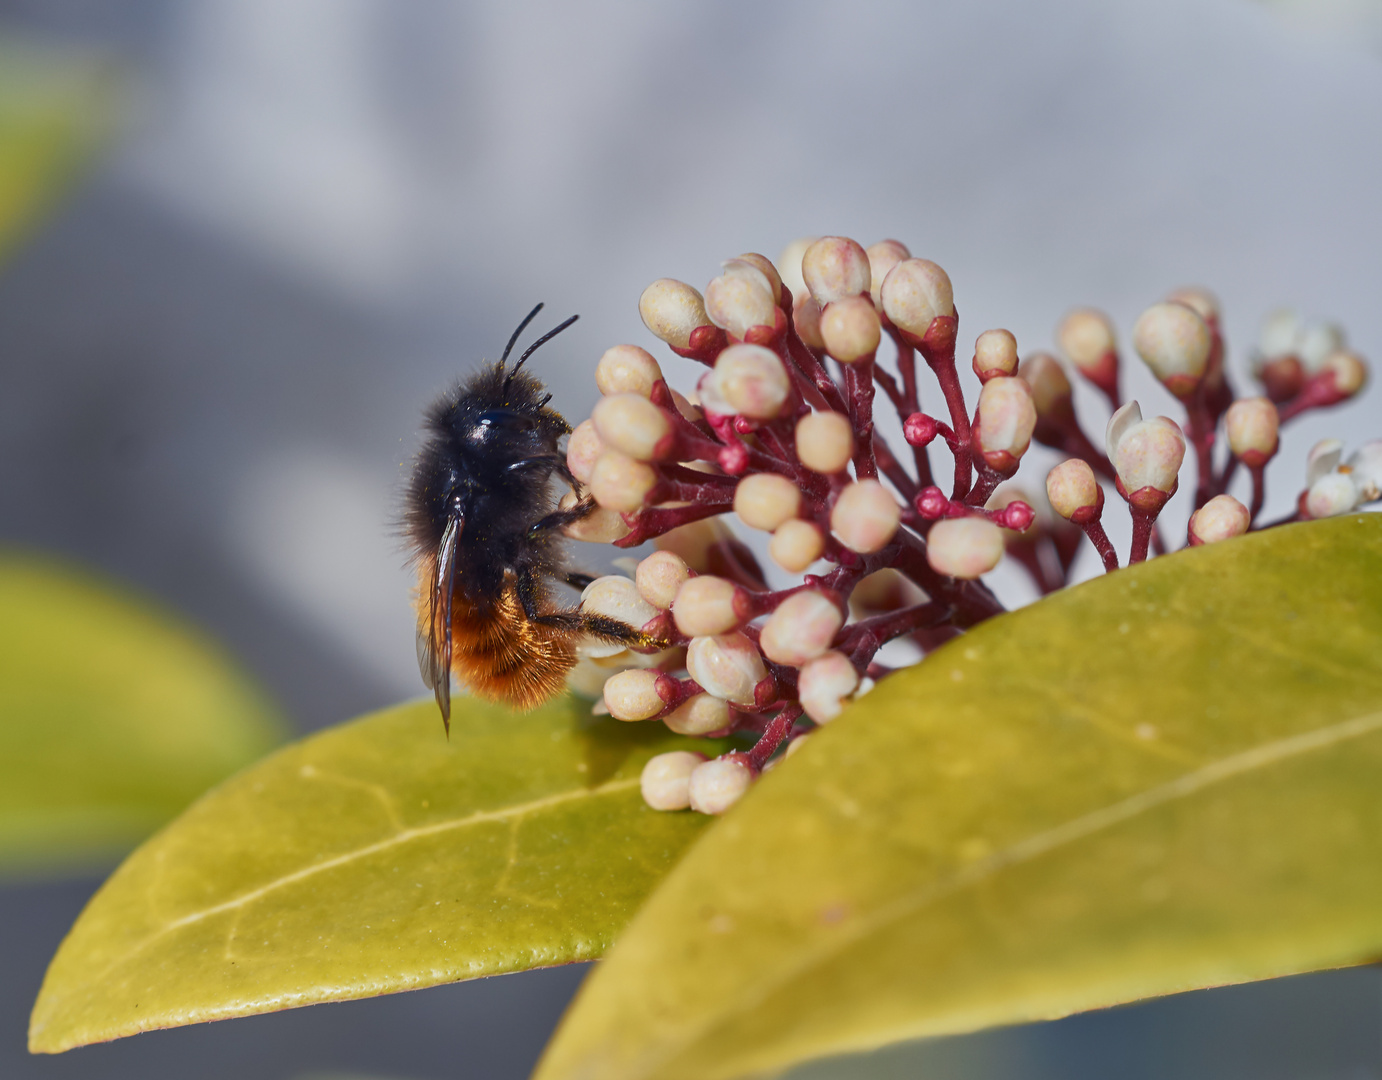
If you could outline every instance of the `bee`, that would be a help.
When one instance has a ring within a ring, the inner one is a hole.
[[[566,568],[562,529],[591,513],[596,506],[569,469],[558,442],[572,430],[564,418],[548,405],[553,395],[522,367],[536,350],[578,320],[574,315],[532,343],[512,367],[505,366],[518,338],[543,307],[540,302],[518,325],[497,363],[488,364],[439,398],[426,413],[426,433],[407,491],[405,521],[417,567],[418,661],[423,681],[433,692],[449,733],[452,673],[473,695],[527,710],[561,691],[583,634],[646,649],[658,644],[637,629],[611,618],[555,605],[548,590],[555,581],[580,589],[594,579]],[[559,509],[552,479],[562,481],[581,498],[571,507]]]

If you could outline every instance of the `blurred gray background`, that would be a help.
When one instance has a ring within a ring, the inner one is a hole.
[[[1013,3],[390,3],[385,0],[0,0],[0,28],[109,52],[128,67],[133,90],[123,133],[91,179],[0,276],[0,541],[63,552],[144,588],[218,635],[307,731],[418,692],[407,576],[393,522],[423,403],[482,357],[494,357],[523,312],[545,299],[544,323],[580,311],[583,320],[534,359],[572,421],[589,412],[594,361],[614,342],[652,343],[636,316],[641,287],[664,274],[704,285],[723,259],[751,249],[773,256],[798,235],[895,236],[951,273],[966,339],[993,325],[1012,329],[1023,351],[1049,346],[1056,319],[1076,303],[1105,307],[1126,333],[1140,309],[1177,285],[1205,283],[1221,295],[1238,382],[1259,318],[1279,303],[1343,322],[1359,351],[1382,358],[1382,8],[1371,2],[1249,4],[1246,0]],[[25,1056],[22,1023],[50,955],[96,881],[0,891],[0,1077],[287,1077],[332,1070],[405,1078],[525,1076],[582,972],[569,968],[152,1035],[45,1059]],[[1370,968],[1200,994],[803,1070],[804,1076],[1373,1078],[1382,1074],[1382,979]],[[1273,470],[1269,517],[1291,507],[1314,439],[1382,436],[1379,393],[1295,425]],[[1129,384],[1152,414],[1172,404],[1141,369]],[[1092,394],[1083,399],[1093,434],[1105,421]],[[1022,582],[1000,576],[1000,589],[1020,603]]]

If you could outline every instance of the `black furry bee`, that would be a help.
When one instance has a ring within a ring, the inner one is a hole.
[[[433,691],[449,731],[451,672],[476,696],[528,710],[558,692],[576,659],[576,647],[583,633],[644,648],[655,644],[637,629],[606,617],[553,606],[548,589],[553,581],[581,588],[592,578],[566,570],[561,529],[595,509],[589,496],[566,509],[559,509],[551,480],[558,477],[580,496],[580,485],[568,468],[558,442],[572,430],[563,417],[547,405],[552,396],[523,366],[536,349],[576,321],[575,315],[535,341],[510,369],[505,366],[518,337],[544,306],[538,304],[517,327],[497,364],[488,364],[440,398],[428,411],[424,444],[418,455],[408,493],[406,519],[418,573],[418,659],[423,680]]]

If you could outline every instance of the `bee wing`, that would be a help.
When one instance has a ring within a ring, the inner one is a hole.
[[[428,600],[428,616],[426,624],[418,627],[417,648],[419,667],[424,684],[433,690],[448,733],[450,712],[450,673],[452,654],[451,618],[456,569],[456,551],[464,520],[457,514],[448,519],[436,557],[436,574]]]

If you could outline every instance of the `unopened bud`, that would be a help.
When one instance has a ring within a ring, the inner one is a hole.
[[[1269,361],[1285,357],[1298,357],[1299,342],[1304,328],[1300,315],[1294,310],[1282,308],[1272,311],[1264,320],[1260,328],[1257,343],[1258,352],[1264,359]]]
[[[583,484],[588,484],[596,461],[606,448],[600,438],[592,420],[588,419],[580,422],[573,431],[569,439],[567,449],[567,465],[573,475]]]
[[[820,323],[820,334],[830,356],[843,363],[850,363],[875,354],[881,339],[881,326],[879,315],[872,302],[864,296],[833,301],[823,310]]]
[[[664,724],[675,733],[691,736],[701,736],[730,727],[731,721],[728,702],[704,692],[693,696],[663,717]]]
[[[899,263],[890,271],[881,288],[881,295],[885,313],[895,326],[917,338],[923,338],[935,318],[954,316],[953,288],[947,273],[936,263],[922,259],[908,259]]]
[[[595,461],[589,482],[591,494],[602,507],[622,513],[631,513],[641,509],[647,496],[657,484],[657,475],[650,466],[616,450],[608,449]]]
[[[824,554],[824,538],[815,524],[802,520],[792,520],[783,523],[773,534],[769,547],[770,557],[783,569],[793,573],[803,572]]]
[[[1005,329],[995,329],[983,332],[976,341],[972,367],[982,383],[994,378],[1016,375],[1018,367],[1018,357],[1015,336]]]
[[[964,516],[937,521],[931,528],[927,536],[927,560],[932,569],[944,575],[965,580],[975,579],[996,567],[1001,559],[1005,548],[1005,540],[1001,529],[984,518],[973,516]]]
[[[782,362],[772,350],[759,345],[737,344],[724,349],[717,358],[713,372],[713,387],[734,413],[753,419],[765,420],[775,418],[781,411],[790,393],[790,381]]]
[[[1103,502],[1103,494],[1091,467],[1084,460],[1071,458],[1049,471],[1046,483],[1048,498],[1052,507],[1061,517],[1083,524],[1099,517]]]
[[[675,348],[689,349],[691,333],[701,326],[712,325],[707,315],[701,294],[691,286],[673,279],[663,278],[655,281],[646,288],[640,297],[639,310],[645,325],[657,337]]]
[[[1307,371],[1312,373],[1320,370],[1329,357],[1345,348],[1345,336],[1342,328],[1335,324],[1324,322],[1310,322],[1300,331],[1297,341],[1296,354],[1302,362]]]
[[[836,718],[843,710],[844,700],[859,687],[859,676],[853,665],[845,655],[837,651],[828,651],[806,663],[801,669],[798,682],[798,698],[805,712],[814,721],[824,724]]]
[[[775,264],[782,281],[792,293],[794,300],[810,294],[802,272],[802,265],[805,252],[820,238],[814,237],[807,237],[795,240],[788,244],[780,255]]]
[[[705,292],[706,313],[711,322],[739,338],[743,338],[750,328],[761,325],[772,326],[776,317],[777,303],[767,278],[750,264],[732,259],[733,271],[711,280]]]
[[[1366,383],[1368,372],[1366,364],[1357,354],[1346,351],[1338,351],[1327,357],[1322,364],[1319,372],[1320,376],[1332,376],[1334,389],[1339,401],[1356,395]]]
[[[1250,467],[1262,467],[1278,450],[1279,415],[1276,407],[1266,396],[1236,400],[1228,409],[1225,418],[1227,438],[1232,453]]]
[[[798,420],[795,431],[795,444],[798,455],[803,464],[814,472],[829,475],[841,472],[848,465],[854,450],[853,427],[848,417],[836,412],[813,412],[803,416]]]
[[[634,393],[621,393],[602,398],[596,405],[591,417],[600,440],[608,447],[640,461],[652,461],[664,455],[670,448],[672,437],[671,421],[665,412],[647,398]]]
[[[1349,474],[1359,493],[1359,502],[1371,502],[1382,499],[1382,439],[1366,442],[1348,458],[1347,465]]]
[[[759,271],[766,280],[775,300],[780,299],[783,282],[776,267],[770,259],[758,253],[747,253],[739,255],[736,261],[731,259],[731,263],[743,262],[748,264]],[[727,263],[726,268],[731,264]]]
[[[1350,476],[1339,472],[1330,472],[1319,478],[1310,486],[1305,499],[1305,510],[1309,517],[1315,519],[1336,516],[1351,512],[1358,504],[1359,492]]]
[[[1068,377],[1059,361],[1049,353],[1036,352],[1023,359],[1019,369],[1019,375],[1028,385],[1032,393],[1033,404],[1039,417],[1060,420],[1070,418],[1072,410],[1072,388]]]
[[[636,345],[617,345],[607,349],[596,366],[595,379],[601,394],[636,393],[645,398],[650,396],[653,384],[663,378],[660,366],[650,353]]]
[[[1319,479],[1337,468],[1342,457],[1343,442],[1336,438],[1326,438],[1313,445],[1307,455],[1306,486],[1311,486]]]
[[[634,581],[641,597],[655,609],[669,610],[682,584],[690,578],[691,573],[686,563],[681,557],[670,551],[657,551],[640,561],[636,568]]]
[[[608,575],[597,578],[582,591],[580,609],[584,612],[606,617],[635,628],[642,627],[659,613],[640,595],[634,581],[620,575]],[[583,654],[597,658],[612,656],[626,649],[621,643],[589,639],[583,645]]]
[[[563,535],[579,541],[593,543],[613,543],[627,536],[631,530],[619,513],[597,505],[579,519],[564,526],[562,530]],[[573,508],[580,500],[574,493],[569,492],[559,501],[559,509],[566,510]]]
[[[980,392],[973,438],[976,448],[989,467],[1000,473],[1008,474],[1016,470],[1019,460],[1028,449],[1037,418],[1032,392],[1024,379],[1010,377],[994,377],[985,382]]]
[[[672,606],[672,612],[678,631],[689,637],[706,637],[725,633],[735,628],[740,622],[734,607],[734,598],[739,587],[725,579],[709,575],[702,575],[685,581],[678,592]]]
[[[603,693],[604,702],[611,715],[621,721],[640,721],[652,718],[662,711],[664,704],[656,689],[656,684],[662,673],[652,669],[635,669],[615,673],[605,683]]]
[[[852,482],[841,491],[831,512],[830,521],[832,531],[846,547],[853,551],[864,554],[880,551],[894,538],[900,523],[901,511],[896,500],[878,480],[866,479]]]
[[[1102,311],[1090,308],[1079,308],[1068,313],[1057,327],[1057,339],[1060,348],[1067,358],[1084,374],[1101,374],[1110,354],[1116,352],[1116,334],[1111,321]]]
[[[1192,515],[1188,527],[1188,542],[1192,547],[1240,536],[1248,531],[1251,521],[1249,510],[1239,501],[1225,493],[1212,498]]]
[[[1199,384],[1207,364],[1212,343],[1211,334],[1204,320],[1190,308],[1180,303],[1163,302],[1154,305],[1142,313],[1134,327],[1133,338],[1134,347],[1156,377],[1176,396],[1184,398],[1189,396]]]
[[[725,523],[718,516],[689,523],[654,538],[654,544],[656,548],[674,553],[682,559],[693,572],[702,573],[710,571],[713,553],[722,546],[735,543],[733,535]]]
[[[1173,291],[1165,297],[1168,302],[1179,303],[1191,309],[1207,324],[1214,324],[1219,321],[1221,309],[1217,296],[1207,288],[1200,286],[1186,286]]]
[[[905,419],[903,425],[904,438],[911,446],[924,447],[930,444],[940,432],[939,422],[929,415],[918,412],[912,414]]]
[[[744,755],[730,754],[697,766],[691,775],[689,790],[690,807],[697,812],[710,815],[723,814],[744,795],[753,782],[754,774]]]
[[[779,604],[763,626],[760,638],[760,648],[770,660],[792,666],[799,666],[827,651],[844,621],[843,613],[833,600],[816,590],[806,590],[789,596]]]
[[[654,810],[675,811],[690,807],[690,780],[692,771],[707,760],[703,754],[687,751],[675,751],[657,755],[649,760],[642,771],[640,780],[641,790],[645,803]]]
[[[1106,429],[1106,445],[1109,457],[1129,499],[1139,505],[1144,502],[1158,505],[1176,489],[1178,472],[1185,454],[1185,439],[1178,425],[1165,416],[1143,421],[1138,403],[1134,401],[1121,406],[1111,418]],[[1149,488],[1163,496],[1159,501],[1151,493],[1141,500],[1137,494]]]
[[[737,515],[749,527],[770,532],[775,530],[786,521],[796,517],[801,506],[801,492],[795,484],[783,476],[771,473],[755,473],[744,477],[736,486],[734,496],[734,508]]]
[[[881,295],[882,284],[888,273],[900,262],[910,258],[910,252],[901,242],[889,239],[870,245],[866,250],[870,268],[870,295],[878,313],[883,311]]]
[[[793,310],[793,324],[803,343],[813,350],[820,351],[826,347],[821,330],[822,309],[808,292],[796,297]]]
[[[841,237],[823,237],[812,244],[803,255],[801,267],[806,286],[822,309],[832,302],[869,293],[871,280],[869,259],[863,248],[852,239]]]
[[[698,637],[692,640],[688,649],[686,665],[689,676],[708,693],[733,703],[752,707],[755,703],[754,689],[767,675],[760,652],[751,639],[738,631],[714,636]]]

